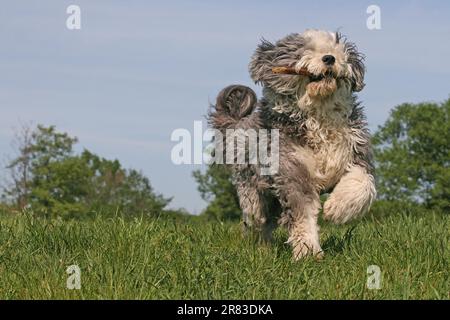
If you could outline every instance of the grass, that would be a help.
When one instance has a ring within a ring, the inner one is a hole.
[[[286,233],[278,230],[273,246],[262,246],[241,235],[240,225],[231,223],[176,222],[172,220],[140,218],[126,220],[119,218],[100,218],[84,221],[45,220],[30,215],[0,216],[0,299],[449,299],[450,284],[449,269],[449,215],[405,211],[383,216],[370,216],[359,223],[347,226],[322,225],[321,241],[326,255],[322,261],[307,259],[297,263],[292,261],[290,248],[285,243]],[[67,267],[75,264],[81,268],[81,290],[66,289]],[[381,290],[367,290],[367,268],[371,265],[379,266],[382,273]]]

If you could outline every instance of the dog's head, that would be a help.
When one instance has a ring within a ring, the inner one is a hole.
[[[312,99],[326,98],[338,90],[351,94],[363,89],[365,68],[363,62],[363,55],[357,51],[356,46],[338,33],[315,30],[308,30],[301,34],[291,34],[273,44],[265,40],[259,45],[250,63],[250,72],[254,81],[281,94],[294,94],[302,96],[306,95]],[[298,71],[303,68],[311,75],[277,74],[272,71],[273,67],[289,67]]]

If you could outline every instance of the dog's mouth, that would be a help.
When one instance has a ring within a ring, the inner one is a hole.
[[[336,79],[336,77],[332,70],[327,70],[327,71],[323,73],[318,75],[312,74],[309,77],[310,82],[319,82],[325,80],[325,81],[329,81],[333,79]]]
[[[309,79],[309,83],[307,84],[306,89],[310,97],[320,97],[324,98],[329,96],[337,90],[339,77],[332,69],[328,69],[321,73],[317,75],[312,73],[306,68],[302,68],[298,69],[291,67],[273,67],[271,71],[275,74],[290,75],[296,75],[306,77]]]
[[[334,93],[337,89],[338,84],[336,75],[330,70],[328,70],[323,73],[319,75],[313,75],[309,76],[310,82],[307,84],[306,89],[310,97],[323,98],[329,97],[330,95]]]

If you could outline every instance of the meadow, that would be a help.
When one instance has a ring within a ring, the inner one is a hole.
[[[285,243],[287,236],[284,230],[278,230],[272,245],[260,245],[253,238],[244,236],[238,223],[206,222],[199,219],[138,218],[106,217],[99,216],[81,220],[46,219],[37,217],[30,213],[0,215],[0,299],[449,299],[450,285],[449,261],[450,216],[409,207],[399,207],[391,212],[379,208],[359,222],[342,226],[331,225],[321,221],[321,241],[326,256],[320,261],[310,258],[297,262],[292,261],[290,248]],[[81,290],[67,289],[67,267],[75,264],[81,269]],[[367,267],[377,265],[381,271],[381,289],[367,289]]]

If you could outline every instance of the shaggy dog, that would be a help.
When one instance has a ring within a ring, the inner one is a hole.
[[[252,164],[233,164],[234,178],[244,217],[244,225],[259,232],[265,239],[269,239],[277,223],[287,226],[289,233],[288,243],[292,245],[295,260],[310,254],[321,257],[323,253],[319,241],[318,213],[321,207],[320,197],[321,193],[330,193],[323,207],[324,218],[336,223],[344,223],[367,212],[376,195],[371,156],[370,138],[362,108],[356,100],[355,92],[362,90],[365,70],[362,54],[358,52],[356,46],[338,33],[315,30],[308,30],[301,34],[291,34],[273,44],[265,40],[258,46],[251,60],[249,68],[252,79],[263,86],[263,98],[257,102],[255,94],[250,88],[238,85],[229,86],[220,93],[209,115],[209,123],[222,133],[229,129],[279,129],[279,171],[272,175],[261,175],[261,166]],[[278,74],[273,72],[273,67],[288,67],[294,70],[307,70],[309,75],[293,74]]]

